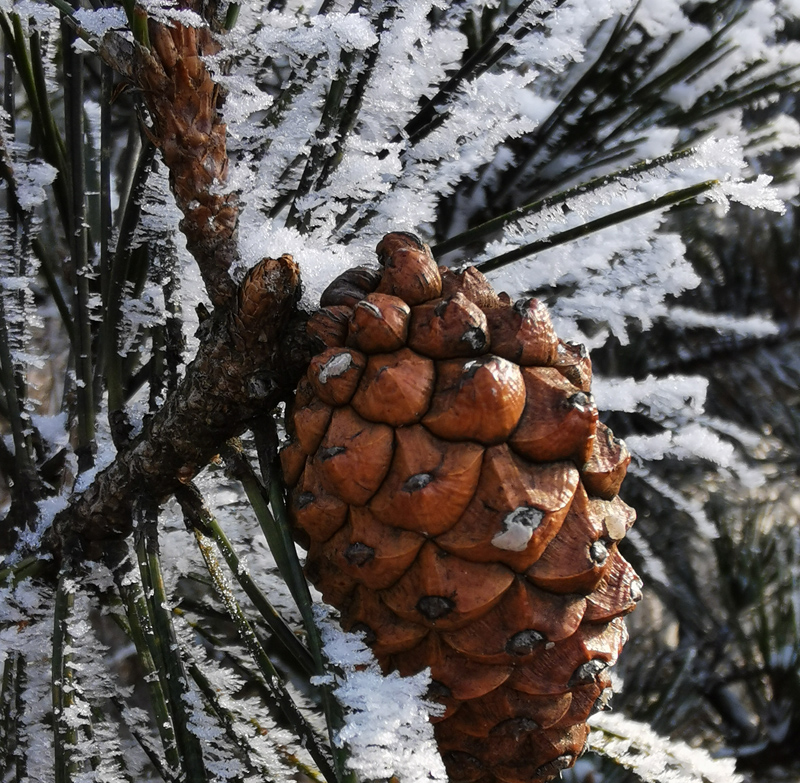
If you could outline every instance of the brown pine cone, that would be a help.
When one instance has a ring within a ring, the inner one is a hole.
[[[292,490],[290,510],[299,541],[309,548],[306,572],[326,600],[340,610],[345,630],[362,630],[383,668],[410,675],[430,666],[433,682],[430,696],[446,708],[435,720],[435,733],[451,782],[540,783],[573,764],[585,744],[589,714],[607,706],[611,691],[608,673],[627,637],[623,619],[641,597],[641,581],[616,549],[636,515],[617,495],[630,458],[625,446],[600,422],[591,392],[591,364],[584,349],[558,340],[546,308],[534,298],[511,303],[472,267],[459,274],[437,266],[427,246],[410,233],[388,234],[377,246],[382,275],[362,269],[346,273],[330,286],[308,327],[320,348],[298,390],[287,420],[291,439],[281,454],[286,479]]]

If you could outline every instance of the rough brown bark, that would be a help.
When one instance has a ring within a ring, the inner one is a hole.
[[[102,555],[102,541],[127,536],[132,526],[131,507],[138,494],[145,493],[159,502],[169,496],[181,482],[189,481],[216,454],[221,443],[242,431],[251,416],[275,406],[297,380],[290,360],[281,349],[281,334],[292,314],[299,290],[299,270],[288,254],[278,259],[265,259],[251,271],[238,289],[233,309],[220,311],[201,326],[202,344],[175,394],[147,421],[142,433],[132,442],[54,522],[47,547],[57,554],[76,544],[83,545],[83,556],[94,559]]]
[[[213,459],[221,444],[244,429],[249,419],[275,406],[293,387],[301,372],[304,350],[289,322],[298,318],[295,307],[299,292],[299,270],[289,255],[261,261],[238,287],[228,272],[237,255],[236,232],[239,205],[235,194],[220,193],[227,178],[226,130],[218,112],[219,90],[201,57],[218,51],[208,28],[190,28],[175,22],[168,26],[149,21],[150,48],[104,38],[103,57],[139,89],[153,124],[148,133],[163,155],[176,201],[184,215],[181,225],[189,249],[196,260],[216,311],[200,328],[200,349],[175,393],[146,422],[142,433],[119,451],[115,459],[55,520],[44,546],[59,560],[65,550],[80,550],[80,557],[101,558],[105,542],[126,536],[132,529],[132,505],[143,494],[160,503]]]

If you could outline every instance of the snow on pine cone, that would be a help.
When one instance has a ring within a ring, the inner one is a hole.
[[[427,246],[410,233],[392,233],[376,247],[383,270],[357,268],[342,274],[326,291],[307,328],[323,347],[300,382],[288,418],[289,442],[280,453],[286,480],[292,490],[291,513],[298,540],[308,549],[306,572],[328,602],[340,610],[345,630],[362,630],[383,668],[410,675],[430,666],[433,681],[430,696],[446,708],[435,720],[435,734],[451,781],[537,783],[573,764],[585,744],[589,714],[607,706],[611,692],[608,672],[626,639],[623,618],[641,597],[641,581],[616,549],[636,515],[617,495],[630,458],[626,448],[599,420],[590,390],[591,365],[584,348],[558,340],[545,307],[533,298],[512,303],[472,267],[458,274],[436,265]]]

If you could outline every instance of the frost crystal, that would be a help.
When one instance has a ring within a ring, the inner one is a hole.
[[[599,713],[588,720],[593,729],[589,737],[588,746],[591,750],[614,759],[618,763],[634,771],[637,776],[648,783],[743,783],[743,776],[735,773],[735,759],[714,759],[704,750],[691,748],[683,742],[671,740],[659,736],[645,724],[625,718],[619,714]]]
[[[176,0],[138,0],[148,16],[154,19],[167,22],[175,21],[189,27],[201,27],[205,24],[203,19],[200,15],[193,11],[181,9]]]
[[[126,28],[127,24],[127,18],[123,8],[100,8],[92,10],[80,8],[75,12],[74,17],[83,29],[91,35],[101,38],[109,30]]]
[[[430,682],[429,670],[404,678],[393,672],[386,676],[382,674],[371,652],[359,636],[341,631],[322,607],[318,607],[317,616],[327,659],[336,672],[334,694],[345,709],[345,724],[338,736],[338,742],[346,746],[349,752],[347,764],[363,779],[385,779],[395,776],[404,783],[427,783],[448,780],[437,750],[429,715],[439,708],[423,699]]]

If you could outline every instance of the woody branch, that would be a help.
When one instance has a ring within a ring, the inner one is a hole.
[[[218,111],[219,90],[202,57],[217,50],[209,28],[193,28],[174,22],[169,26],[148,21],[149,49],[137,44],[127,58],[124,46],[109,59],[139,88],[153,124],[148,133],[162,153],[176,201],[183,214],[181,227],[216,312],[200,327],[201,345],[180,384],[164,405],[149,418],[140,436],[122,446],[115,460],[57,517],[45,545],[57,554],[80,544],[86,557],[99,557],[104,539],[125,537],[130,531],[132,500],[142,492],[163,501],[183,482],[190,480],[217,452],[221,443],[240,432],[256,413],[273,407],[293,384],[296,374],[289,369],[297,357],[296,345],[290,353],[282,349],[283,337],[299,294],[299,270],[289,255],[261,261],[238,286],[229,274],[237,255],[236,228],[239,208],[235,194],[223,192],[228,168],[224,125]]]

